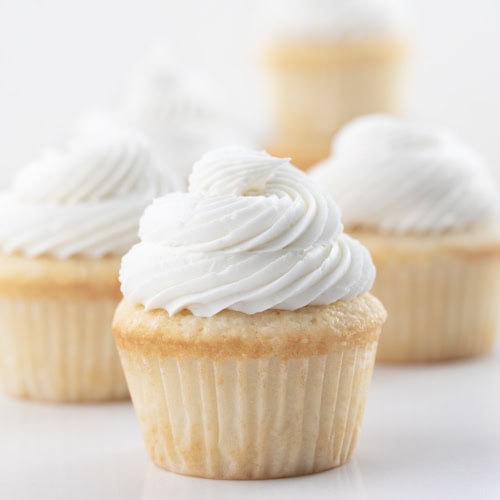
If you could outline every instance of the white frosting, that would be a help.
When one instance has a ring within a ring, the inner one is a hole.
[[[344,234],[338,211],[332,199],[304,174],[290,165],[288,160],[274,158],[265,153],[236,148],[224,148],[205,155],[194,167],[190,180],[189,193],[174,193],[155,200],[146,210],[140,225],[141,242],[133,247],[123,259],[120,277],[124,296],[133,303],[144,305],[146,309],[163,308],[171,314],[186,309],[199,316],[211,316],[226,308],[251,314],[270,309],[294,310],[309,305],[327,304],[360,295],[371,288],[376,273],[369,254],[361,244]]]
[[[272,0],[269,2],[272,32],[278,36],[295,39],[334,40],[380,37],[402,33],[408,31],[411,17],[407,3],[402,0]]]
[[[141,139],[150,151],[151,161],[153,165],[159,172],[161,185],[160,190],[161,194],[178,191],[185,191],[187,187],[187,175],[183,168],[176,168],[177,161],[173,157],[169,159],[165,157],[163,150],[157,146],[153,147],[153,141],[143,132],[124,120],[120,115],[105,111],[91,111],[83,115],[78,122],[75,132],[80,141],[90,142],[103,140],[105,138],[111,140],[133,134],[137,136],[141,136]],[[196,158],[192,159],[191,168]]]
[[[238,129],[229,117],[225,115],[222,104],[215,97],[215,93],[204,79],[187,74],[161,51],[152,55],[136,73],[130,84],[123,106],[123,114],[126,122],[145,133],[151,141],[158,159],[160,169],[170,179],[174,170],[182,180],[181,190],[187,189],[187,181],[194,162],[209,150],[235,143],[245,143]]]
[[[310,171],[311,175],[329,189],[342,211],[344,224],[349,227],[366,227],[394,233],[431,233],[464,228],[473,224],[491,221],[498,216],[499,199],[496,185],[483,160],[467,146],[461,143],[448,131],[424,125],[413,121],[380,115],[372,115],[354,120],[339,133],[332,147],[334,155]]]
[[[0,247],[5,253],[19,252],[31,257],[46,254],[61,258],[79,255],[95,258],[110,254],[123,255],[137,240],[138,221],[145,207],[159,192],[159,176],[151,164],[149,150],[140,139],[134,136],[114,137],[91,143],[80,142],[72,144],[66,151],[47,151],[40,160],[26,167],[18,173],[10,190],[0,196],[0,211],[3,220],[0,225]]]

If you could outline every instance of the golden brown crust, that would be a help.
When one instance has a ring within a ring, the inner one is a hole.
[[[468,230],[432,235],[399,235],[383,234],[374,230],[365,229],[345,228],[348,234],[368,247],[376,264],[385,260],[397,259],[401,261],[408,259],[414,260],[418,258],[424,259],[433,258],[447,253],[469,259],[500,258],[500,227],[496,222],[477,226]]]
[[[187,311],[171,316],[164,310],[147,311],[141,306],[132,305],[124,299],[117,308],[113,323],[113,329],[119,349],[163,356],[223,359],[260,358],[274,356],[287,359],[318,355],[354,347],[376,341],[387,315],[380,302],[369,293],[353,299],[324,306],[310,306],[294,311],[270,310],[252,315],[226,310],[208,318],[197,317]]]
[[[73,258],[61,260],[45,256],[41,257],[31,258],[18,255],[8,255],[0,253],[0,296],[31,298],[56,298],[65,297],[71,299],[106,298],[120,300],[121,296],[118,278],[120,262],[120,257],[108,257],[97,259]]]
[[[275,42],[264,50],[263,55],[264,62],[271,64],[290,65],[295,66],[299,65],[306,66],[321,64],[330,64],[349,65],[368,60],[388,60],[401,59],[406,55],[409,49],[409,42],[404,37],[393,37],[367,41],[327,42],[317,42],[289,41]]]

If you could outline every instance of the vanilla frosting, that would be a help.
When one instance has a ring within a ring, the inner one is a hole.
[[[182,180],[182,190],[187,189],[187,180],[194,163],[203,154],[212,149],[236,143],[243,144],[247,142],[238,131],[233,120],[225,114],[222,106],[207,81],[186,72],[161,50],[151,54],[137,71],[131,81],[124,99],[122,114],[126,123],[144,133],[150,139],[159,163],[160,170],[170,179],[174,170]]]
[[[268,5],[270,9],[270,27],[275,35],[283,38],[325,40],[364,39],[404,33],[408,31],[411,17],[407,3],[402,0],[271,0]]]
[[[82,141],[71,144],[66,150],[49,150],[37,161],[21,170],[14,179],[11,189],[0,196],[0,209],[3,217],[0,226],[0,248],[7,253],[18,252],[30,257],[47,254],[62,259],[77,255],[96,258],[110,254],[123,255],[137,240],[138,221],[145,207],[159,192],[159,177],[151,162],[149,150],[140,139],[134,136],[117,136],[89,142]]]
[[[163,308],[171,315],[186,308],[198,316],[212,316],[225,308],[252,315],[268,309],[295,310],[308,305],[320,305],[355,297],[369,290],[374,280],[375,270],[368,252],[361,244],[344,234],[338,210],[331,197],[303,173],[291,166],[286,159],[273,158],[266,153],[232,147],[216,150],[207,154],[194,166],[187,193],[173,193],[157,199],[146,210],[140,224],[140,241],[123,258],[120,276],[124,298],[135,304],[141,304],[147,309]]]
[[[434,233],[452,230],[460,230],[474,224],[492,221],[498,216],[499,200],[497,187],[482,158],[448,131],[409,120],[380,115],[372,115],[354,120],[340,131],[332,146],[333,155],[310,171],[311,175],[328,188],[340,207],[345,225],[350,228],[357,227],[372,228],[386,232],[401,233]]]
[[[152,139],[143,132],[126,121],[120,114],[101,110],[96,110],[85,113],[80,119],[77,124],[75,132],[80,141],[99,141],[105,138],[112,139],[126,135],[134,135],[138,138],[140,135],[141,140],[150,151],[150,161],[158,171],[160,178],[160,194],[178,191],[185,191],[187,183],[187,173],[181,168],[176,168],[177,160],[172,156],[166,159],[165,155],[158,146],[154,147]]]

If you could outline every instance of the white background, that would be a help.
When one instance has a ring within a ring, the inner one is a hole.
[[[169,43],[181,60],[198,68],[212,79],[234,109],[253,124],[261,125],[264,115],[255,44],[260,34],[268,0],[0,0],[0,183],[5,182],[10,172],[32,158],[46,145],[61,141],[78,115],[90,108],[105,107],[116,102],[130,69],[153,44]],[[497,0],[419,0],[414,2],[416,14],[416,47],[409,111],[418,116],[453,127],[463,138],[482,151],[500,176],[499,118],[500,114],[500,4]]]

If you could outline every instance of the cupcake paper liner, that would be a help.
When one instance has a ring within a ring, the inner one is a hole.
[[[275,478],[313,473],[336,467],[346,462],[353,452],[361,422],[376,351],[376,341],[363,346],[311,357],[285,360],[275,357],[259,359],[212,359],[181,357],[164,357],[149,353],[145,355],[133,350],[120,349],[120,355],[147,448],[154,462],[159,466],[177,473],[217,479],[254,479]]]
[[[71,301],[62,299],[52,300],[9,298],[1,297],[0,302],[0,381],[7,393],[22,398],[59,402],[75,402],[100,401],[127,398],[128,392],[111,331],[111,324],[117,301],[104,299]]]
[[[380,339],[377,360],[385,362],[429,362],[469,357],[486,353],[492,350],[499,322],[500,280],[500,265],[497,257],[463,256],[443,253],[432,257],[407,259],[374,259],[377,267],[377,278],[372,292],[385,304],[389,315]]]

